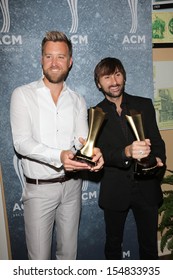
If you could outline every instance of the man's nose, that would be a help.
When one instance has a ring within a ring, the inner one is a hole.
[[[111,76],[112,82],[116,84],[117,83],[117,79],[115,74],[114,74]]]
[[[57,57],[52,57],[52,65],[57,65],[58,59]]]

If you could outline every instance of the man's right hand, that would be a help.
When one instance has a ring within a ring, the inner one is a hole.
[[[74,156],[75,156],[71,150],[63,150],[61,153],[61,154],[60,158],[65,170],[68,171],[76,171],[85,170],[89,170],[91,169],[91,165],[90,167],[87,163],[85,163],[78,161],[74,160]]]

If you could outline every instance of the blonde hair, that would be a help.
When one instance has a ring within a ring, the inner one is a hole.
[[[71,40],[67,38],[67,37],[63,32],[55,31],[49,31],[49,33],[48,31],[42,41],[42,53],[43,55],[44,47],[44,46],[47,41],[58,42],[63,42],[67,44],[69,51],[69,55],[71,58],[72,54],[72,45]]]

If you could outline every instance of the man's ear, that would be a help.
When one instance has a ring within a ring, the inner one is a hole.
[[[101,89],[101,86],[99,82],[98,84],[97,84],[99,89]]]
[[[71,56],[70,58],[69,65],[69,69],[71,69],[73,64],[73,60]]]

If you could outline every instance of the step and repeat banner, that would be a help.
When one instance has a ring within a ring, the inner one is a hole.
[[[0,161],[2,168],[11,244],[12,259],[27,259],[27,255],[24,232],[23,211],[21,196],[24,185],[20,159],[15,156],[11,135],[9,113],[11,93],[18,86],[31,82],[40,78],[42,74],[40,62],[41,54],[41,41],[46,31],[53,30],[63,31],[71,40],[73,44],[73,66],[67,81],[70,87],[85,97],[88,108],[97,104],[104,97],[95,87],[93,76],[93,71],[97,63],[103,58],[109,56],[118,57],[122,62],[127,72],[126,91],[131,94],[153,98],[152,57],[151,1],[141,0],[32,0],[0,0]],[[86,179],[83,183],[82,192],[82,210],[79,234],[78,259],[98,260],[104,258],[104,249],[105,231],[102,211],[98,206],[99,182],[90,181]],[[138,259],[138,252],[136,237],[136,229],[132,213],[130,212],[126,223],[123,254],[124,259]],[[52,253],[54,259],[54,246]]]

